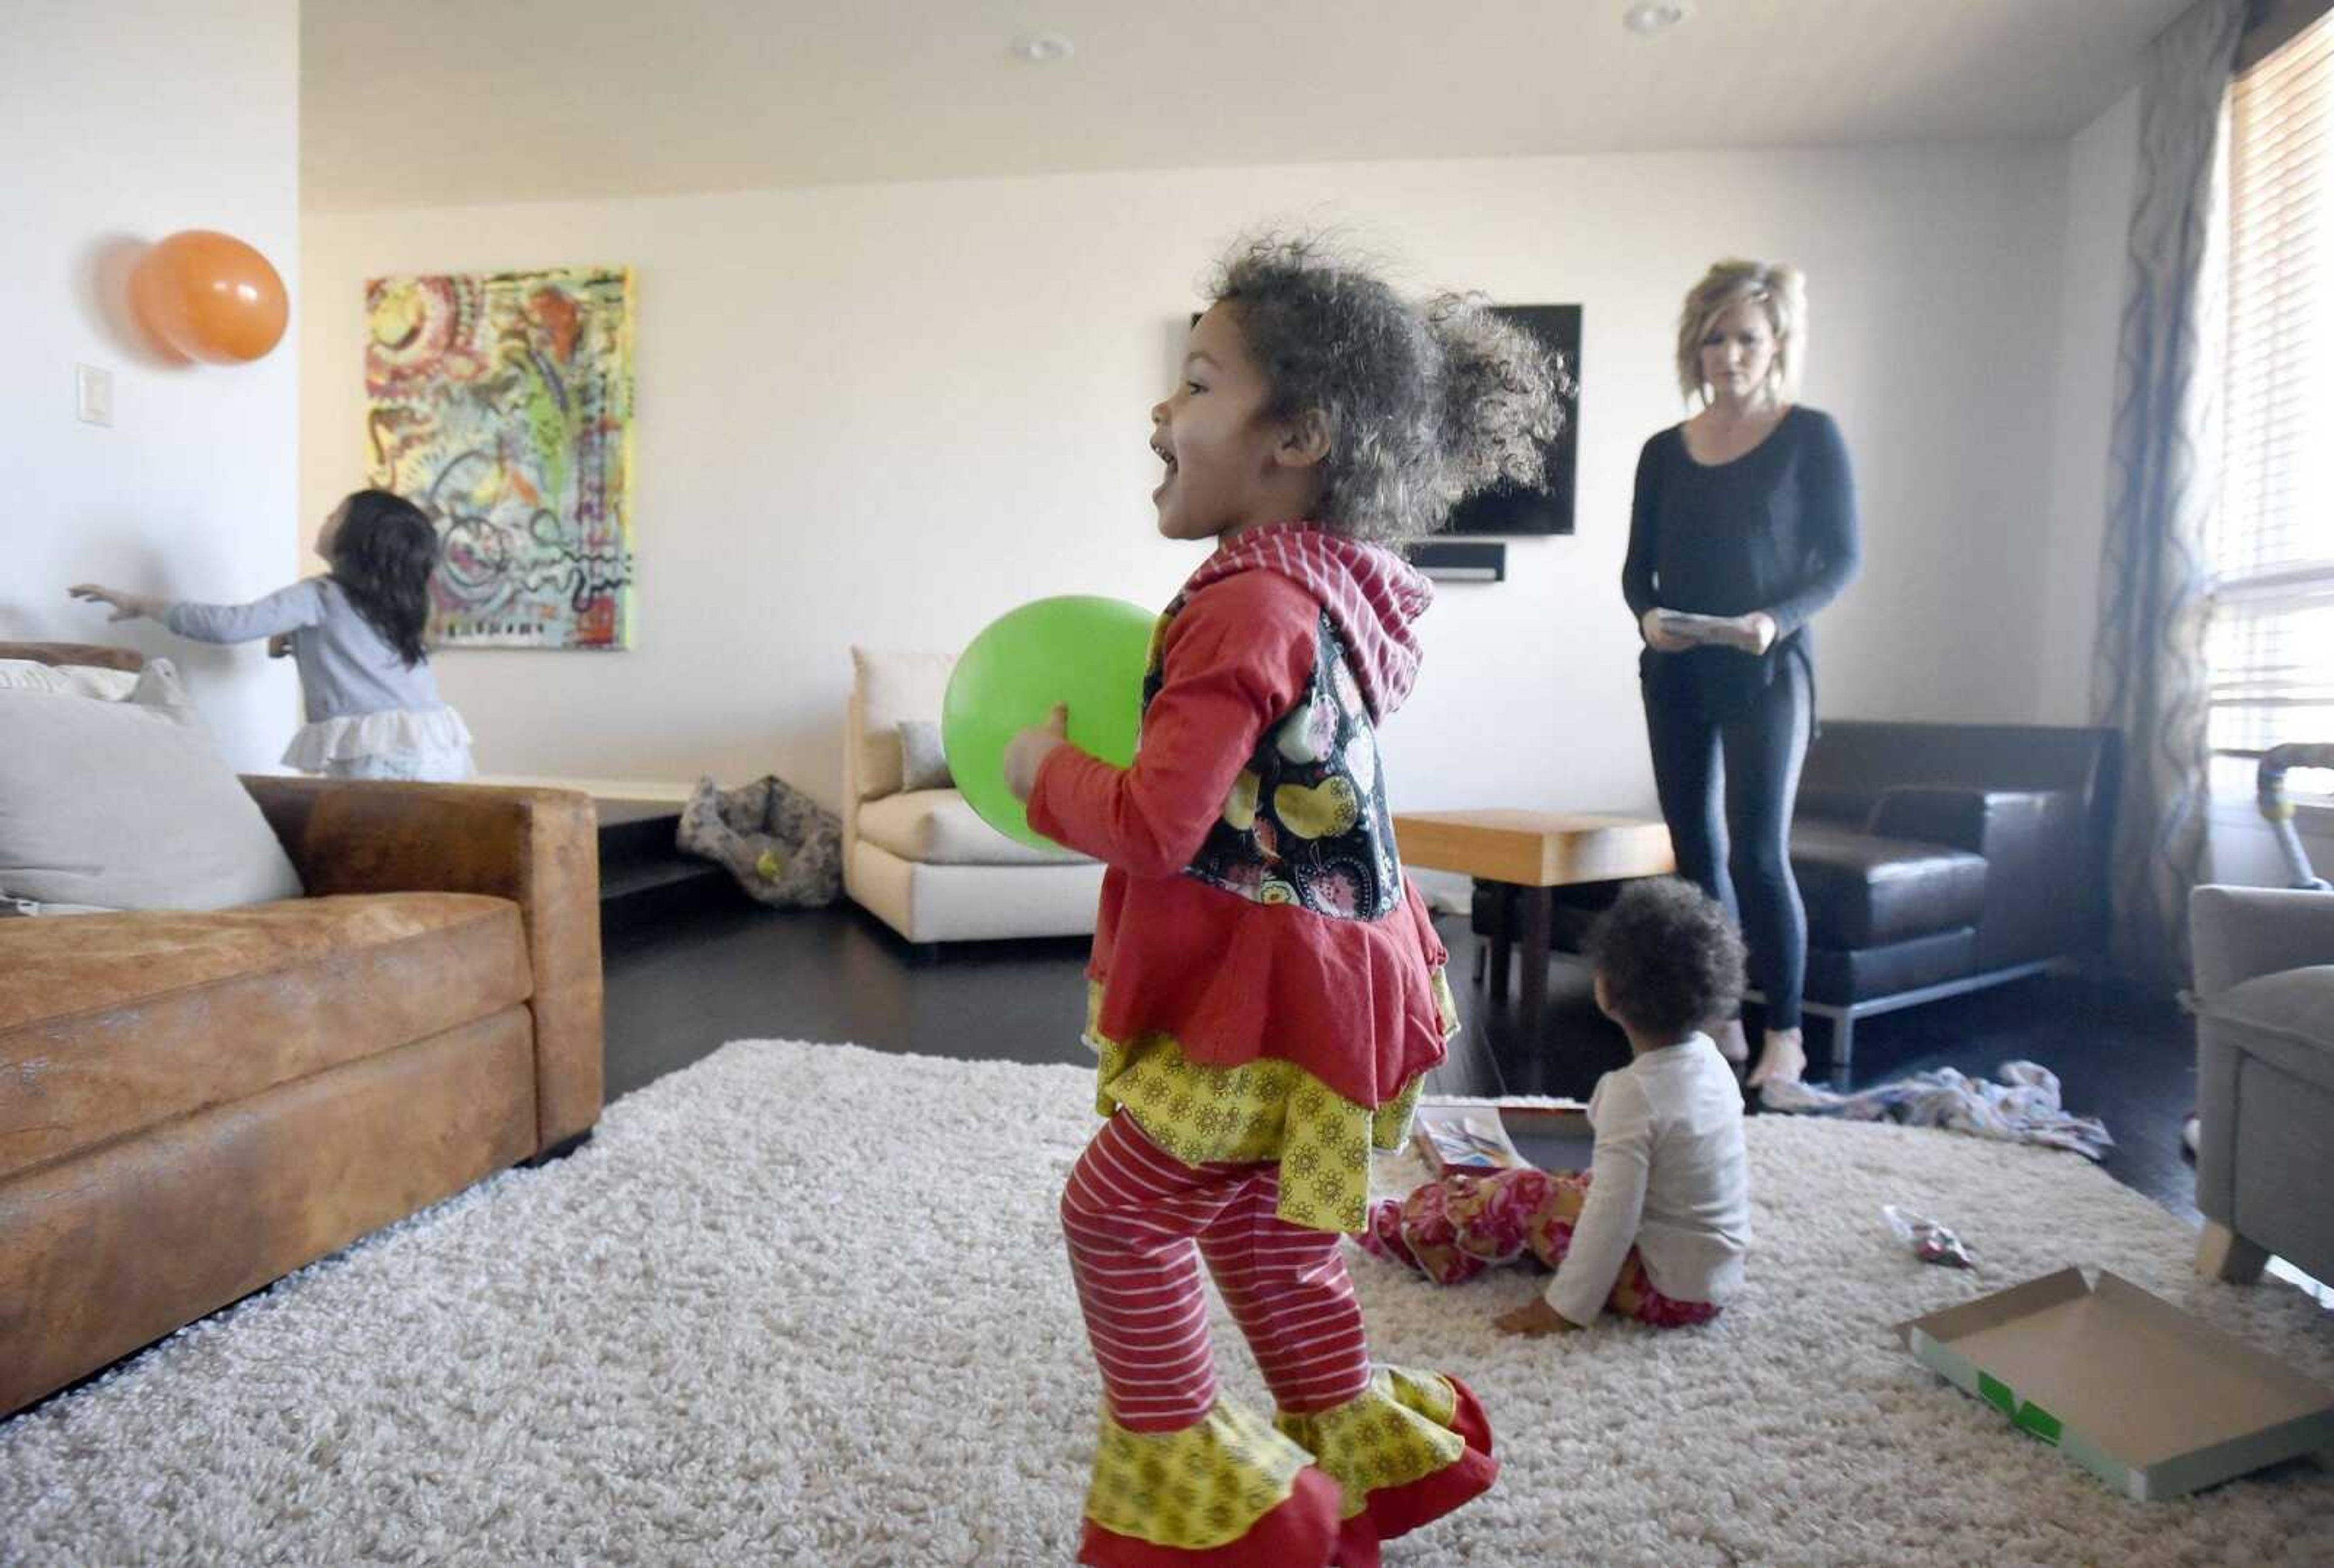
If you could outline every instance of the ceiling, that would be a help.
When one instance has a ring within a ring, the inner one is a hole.
[[[305,0],[303,9],[303,199],[311,211],[580,198],[809,184],[1133,168],[1998,138],[2063,138],[2089,121],[2135,81],[2141,50],[2191,0],[1701,0],[1687,24],[1649,38],[1623,27],[1626,0],[1195,0],[1139,5],[1111,0]],[[1037,30],[1064,34],[1076,47],[1069,61],[1034,66],[1011,55],[1013,40]]]

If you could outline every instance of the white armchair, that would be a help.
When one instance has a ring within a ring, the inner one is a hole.
[[[1093,932],[1104,867],[1067,851],[1030,849],[988,826],[955,788],[903,790],[902,722],[938,723],[954,658],[853,648],[854,679],[846,716],[844,789],[844,875],[847,893],[911,943],[1085,935]]]

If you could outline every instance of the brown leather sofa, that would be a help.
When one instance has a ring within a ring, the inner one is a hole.
[[[0,920],[0,1415],[14,1411],[372,1231],[509,1166],[563,1151],[585,1138],[602,1109],[603,1038],[595,816],[587,796],[561,791],[252,777],[246,782],[303,878],[309,898],[207,913],[147,912]]]

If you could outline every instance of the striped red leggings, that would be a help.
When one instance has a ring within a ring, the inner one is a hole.
[[[1199,1422],[1216,1400],[1216,1376],[1198,1259],[1205,1261],[1283,1411],[1316,1413],[1359,1398],[1371,1377],[1360,1311],[1336,1234],[1292,1226],[1277,1218],[1278,1169],[1272,1163],[1185,1165],[1153,1144],[1124,1112],[1111,1117],[1075,1165],[1060,1208],[1074,1274],[1112,1418],[1133,1431],[1172,1432]]]

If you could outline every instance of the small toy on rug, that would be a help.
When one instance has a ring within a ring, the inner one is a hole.
[[[1951,1228],[1920,1215],[1914,1214],[1893,1204],[1882,1205],[1882,1213],[1892,1231],[1922,1262],[1964,1269],[1974,1268],[1975,1257]]]
[[[1670,878],[1633,883],[1593,929],[1587,942],[1598,1006],[1630,1036],[1633,1062],[1600,1080],[1587,1112],[1596,1134],[1591,1170],[1551,1172],[1522,1166],[1471,1173],[1440,1161],[1443,1174],[1403,1198],[1379,1201],[1358,1241],[1364,1251],[1417,1270],[1441,1284],[1455,1284],[1526,1255],[1557,1273],[1542,1298],[1495,1320],[1503,1332],[1534,1335],[1585,1329],[1606,1310],[1658,1327],[1709,1323],[1740,1286],[1749,1240],[1747,1173],[1741,1096],[1731,1070],[1705,1029],[1735,1010],[1743,972],[1743,944],[1721,906],[1687,882]],[[1503,1127],[1498,1143],[1513,1153]]]

